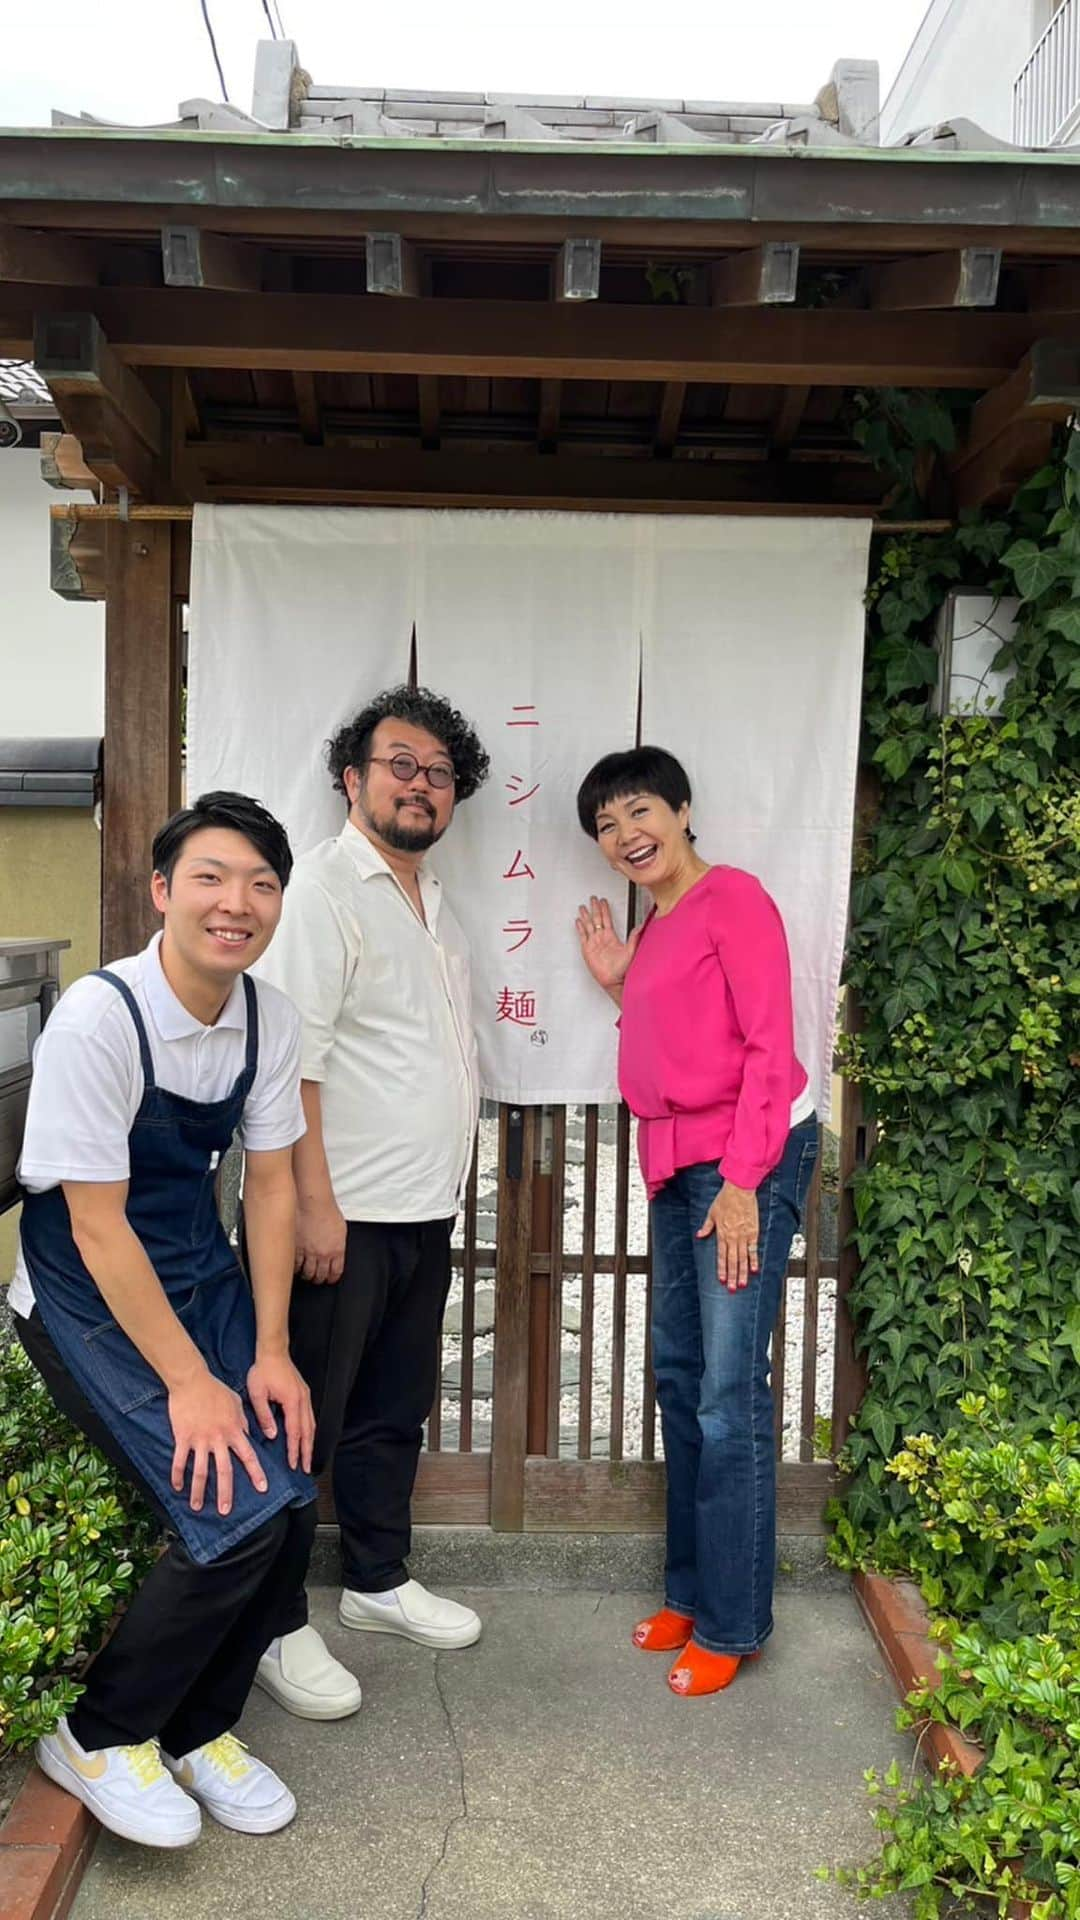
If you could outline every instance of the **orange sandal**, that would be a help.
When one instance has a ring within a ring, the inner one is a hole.
[[[633,1631],[632,1638],[633,1644],[640,1649],[650,1651],[675,1651],[684,1647],[690,1639],[694,1623],[692,1617],[683,1615],[665,1607],[653,1615],[639,1622]]]
[[[682,1696],[701,1696],[723,1690],[733,1681],[743,1660],[756,1661],[761,1653],[756,1652],[741,1656],[712,1652],[690,1641],[674,1662],[668,1676],[668,1684],[672,1691]]]

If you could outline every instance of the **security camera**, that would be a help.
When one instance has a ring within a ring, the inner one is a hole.
[[[21,424],[1,399],[0,401],[0,450],[10,449],[18,446],[22,440],[23,436]]]

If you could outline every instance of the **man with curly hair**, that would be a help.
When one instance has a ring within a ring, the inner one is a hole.
[[[425,1420],[436,1390],[439,1335],[450,1278],[450,1234],[468,1177],[479,1106],[467,944],[424,857],[450,825],[457,802],[469,798],[488,774],[488,757],[472,728],[446,700],[423,688],[396,687],[377,696],[327,743],[328,769],[349,810],[342,832],[298,859],[268,976],[296,1002],[303,1024],[301,1089],[307,1129],[293,1156],[297,1187],[297,1272],[290,1317],[291,1350],[312,1391],[317,1420],[314,1471],[330,1466],[344,1559],[340,1622],[357,1631],[393,1633],[439,1650],[468,1646],[482,1627],[473,1610],[429,1592],[407,1574],[411,1498]],[[360,1687],[308,1622],[306,1596],[298,1590],[259,1666],[259,1683],[288,1710],[310,1719],[342,1718],[360,1707]]]

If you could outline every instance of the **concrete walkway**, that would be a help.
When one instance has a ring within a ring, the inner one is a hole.
[[[852,1896],[812,1878],[815,1866],[864,1856],[874,1841],[861,1770],[911,1753],[910,1742],[893,1731],[894,1695],[847,1590],[781,1586],[776,1633],[763,1659],[719,1699],[679,1701],[665,1687],[666,1660],[631,1648],[630,1627],[655,1597],[624,1592],[463,1590],[484,1616],[485,1636],[473,1650],[437,1655],[387,1637],[350,1634],[337,1625],[333,1590],[316,1589],[314,1619],[335,1651],[362,1675],[366,1702],[356,1719],[327,1726],[305,1725],[257,1692],[240,1731],[255,1751],[276,1765],[298,1796],[300,1815],[284,1834],[261,1839],[236,1836],[206,1820],[200,1844],[182,1855],[154,1854],[103,1835],[71,1914],[76,1920],[511,1920],[855,1920]]]

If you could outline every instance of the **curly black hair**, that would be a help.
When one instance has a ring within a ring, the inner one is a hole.
[[[344,774],[347,767],[362,768],[367,759],[374,730],[384,718],[401,719],[432,734],[444,748],[455,769],[455,798],[460,802],[470,797],[488,777],[490,759],[471,724],[446,699],[426,688],[401,685],[380,693],[326,743],[326,761],[336,789],[347,796]]]

